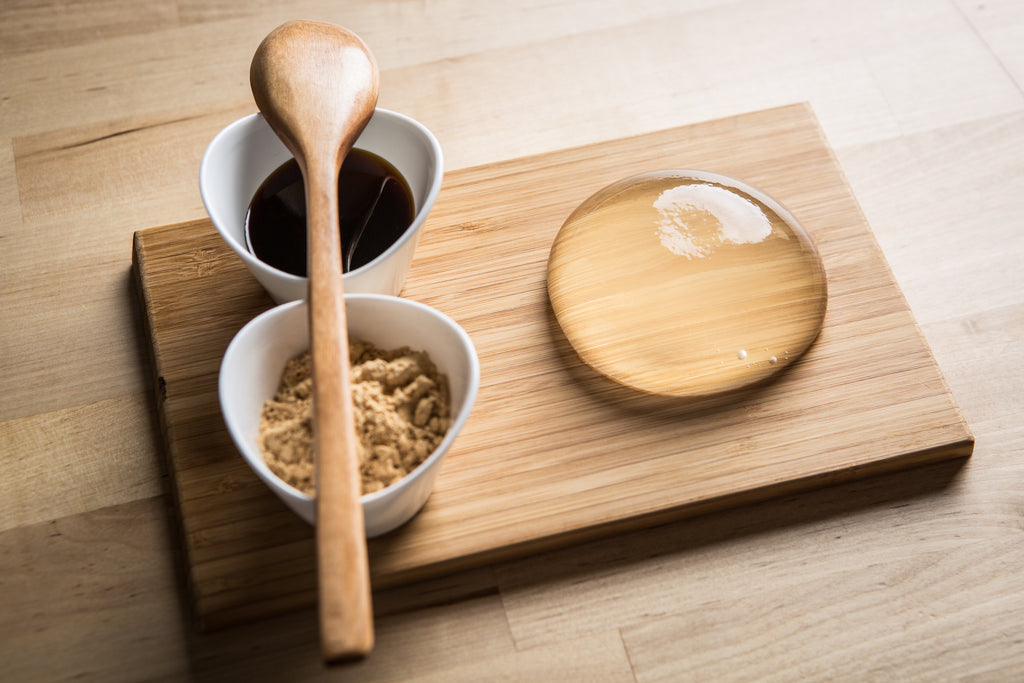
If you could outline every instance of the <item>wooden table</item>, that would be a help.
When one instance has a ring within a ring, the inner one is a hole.
[[[131,6],[94,0],[58,7],[25,1],[0,6],[0,397],[0,680],[302,679],[323,677],[312,609],[204,634],[195,629],[183,592],[146,346],[130,271],[132,233],[143,228],[205,217],[197,186],[198,162],[209,139],[228,122],[254,110],[247,84],[248,62],[261,37],[287,18],[317,18],[347,25],[369,42],[382,69],[381,105],[421,119],[442,140],[448,171],[793,103],[810,102],[976,440],[973,457],[826,488],[382,591],[376,597],[378,645],[370,660],[325,675],[363,680],[483,680],[501,673],[514,680],[765,680],[1014,679],[1024,674],[1024,285],[1024,166],[1024,6],[1015,0],[814,3],[742,1],[579,3],[373,3],[306,1],[291,5],[163,0]]]

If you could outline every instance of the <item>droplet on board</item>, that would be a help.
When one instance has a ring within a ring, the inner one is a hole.
[[[827,304],[827,286],[824,268],[809,236],[790,213],[768,196],[740,182],[719,175],[695,171],[659,171],[629,178],[606,187],[582,203],[565,221],[552,247],[548,265],[548,290],[554,312],[567,337],[584,362],[618,382],[654,394],[687,397],[710,396],[758,382],[782,370],[806,350],[820,331]],[[788,349],[781,359],[767,349]]]

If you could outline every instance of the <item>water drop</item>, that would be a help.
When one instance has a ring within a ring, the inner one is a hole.
[[[583,362],[622,384],[655,394],[696,397],[711,395],[755,383],[781,370],[787,363],[763,362],[769,348],[786,348],[798,356],[814,341],[821,327],[827,304],[827,285],[823,265],[807,233],[784,207],[758,190],[724,176],[696,171],[661,171],[634,176],[606,187],[582,203],[565,221],[552,246],[548,266],[548,291],[557,320]],[[746,363],[723,362],[733,355]],[[747,350],[765,348],[765,357]]]

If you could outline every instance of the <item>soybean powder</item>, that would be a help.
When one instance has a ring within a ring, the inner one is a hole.
[[[427,354],[407,347],[384,351],[369,343],[350,340],[351,379],[362,491],[364,495],[381,489],[397,481],[417,467],[442,441],[450,425],[450,399],[447,377],[439,373]],[[277,476],[300,491],[312,495],[315,491],[313,452],[312,368],[311,357],[308,351],[290,360],[283,371],[280,385],[274,397],[265,403],[261,414],[259,444],[266,463]]]

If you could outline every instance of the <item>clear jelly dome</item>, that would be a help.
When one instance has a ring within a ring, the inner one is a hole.
[[[599,372],[627,386],[652,394],[693,398],[713,396],[765,380],[796,360],[812,343],[821,329],[827,305],[827,278],[816,248],[794,217],[773,199],[737,180],[699,171],[659,171],[632,177],[610,185],[586,200],[567,218],[552,246],[548,266],[548,293],[558,322],[582,360]]]

